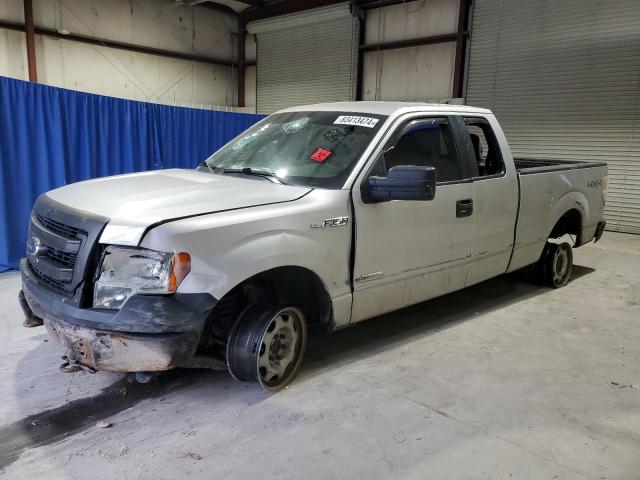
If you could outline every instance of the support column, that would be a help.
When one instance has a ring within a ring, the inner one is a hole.
[[[238,82],[237,93],[238,96],[237,107],[245,107],[245,41],[247,32],[245,23],[243,19],[240,19],[239,24],[239,29],[237,43],[237,67],[238,73],[237,78]]]
[[[28,65],[29,81],[33,82],[37,82],[37,73],[35,49],[35,36],[33,18],[32,0],[23,0],[24,9],[26,41]]]
[[[459,0],[458,22],[457,26],[455,59],[453,83],[452,94],[452,98],[459,98],[463,96],[463,90],[464,68],[466,60],[466,46],[468,35],[467,26],[471,0]]]

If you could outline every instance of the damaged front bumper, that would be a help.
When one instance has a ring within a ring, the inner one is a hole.
[[[188,333],[164,334],[136,334],[92,329],[77,326],[56,318],[45,319],[45,326],[50,336],[57,339],[62,346],[69,367],[79,364],[93,370],[102,370],[118,372],[140,372],[161,371],[185,364],[192,355],[199,338],[198,334]]]
[[[182,366],[191,366],[207,317],[218,301],[209,294],[138,295],[131,296],[119,311],[88,308],[79,308],[69,304],[66,297],[42,285],[27,263],[22,261],[22,291],[28,307],[35,316],[42,318],[49,335],[62,345],[66,359],[71,365],[81,365],[90,370],[102,370],[118,372],[143,372],[160,371]]]

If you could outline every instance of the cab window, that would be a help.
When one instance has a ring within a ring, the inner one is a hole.
[[[473,149],[474,159],[478,166],[478,171],[479,177],[501,175],[504,171],[504,166],[497,141],[489,124],[485,119],[469,117],[464,119],[470,138]]]
[[[408,165],[428,167],[434,167],[436,171],[436,178],[438,182],[447,182],[456,181],[461,179],[460,167],[451,128],[446,119],[421,119],[412,121],[406,125],[401,136],[392,148],[385,153],[384,160],[386,171],[393,167],[401,165]]]

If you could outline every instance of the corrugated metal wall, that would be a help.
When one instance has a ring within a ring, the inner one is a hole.
[[[248,30],[257,34],[257,113],[267,114],[290,106],[313,103],[355,100],[359,35],[359,19],[351,14],[348,3],[275,18],[249,24]]]
[[[609,229],[640,234],[640,0],[597,1],[593,0],[475,0],[474,5],[466,96],[466,103],[490,108],[498,115],[515,155],[605,161],[609,163],[609,192],[605,214]]]

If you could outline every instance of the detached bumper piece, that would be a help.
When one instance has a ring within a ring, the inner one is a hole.
[[[119,311],[89,308],[80,308],[72,304],[67,296],[56,292],[43,285],[25,260],[21,265],[22,273],[22,293],[27,307],[35,317],[42,318],[49,335],[61,343],[66,362],[64,371],[90,370],[102,370],[118,372],[146,372],[167,370],[178,366],[189,366],[198,344],[207,317],[218,301],[208,294],[138,295],[131,296]]]
[[[22,289],[18,295],[18,299],[25,318],[23,322],[23,327],[31,328],[43,325],[43,320],[35,315],[34,315],[25,298]]]

